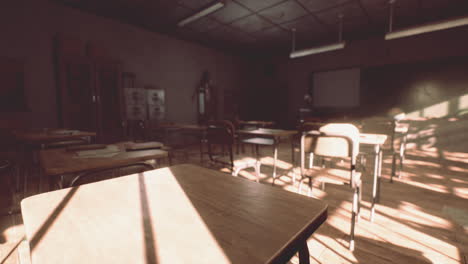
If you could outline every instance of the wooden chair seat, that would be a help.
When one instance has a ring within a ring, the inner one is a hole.
[[[332,168],[319,168],[315,167],[310,169],[305,170],[303,176],[310,177],[314,180],[327,183],[342,185],[346,184],[350,184],[350,174],[349,170],[336,169]],[[354,185],[360,186],[361,182],[361,172],[354,172]]]

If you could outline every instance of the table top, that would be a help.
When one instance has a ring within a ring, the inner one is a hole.
[[[378,134],[364,133],[360,133],[359,143],[361,144],[370,145],[383,145],[387,139],[388,136],[384,134]]]
[[[29,143],[45,143],[58,141],[75,139],[79,138],[88,137],[95,137],[97,132],[89,132],[76,130],[60,129],[43,129],[41,130],[17,130],[13,131],[13,135],[19,140]]]
[[[246,129],[237,130],[237,133],[239,134],[252,135],[263,136],[278,137],[282,137],[289,136],[299,133],[295,130],[290,130],[274,129],[262,128],[258,128],[260,129],[250,130],[244,130]]]
[[[271,126],[275,124],[273,121],[265,121],[253,120],[247,121],[243,120],[239,120],[238,123],[242,125],[246,125],[261,126]]]
[[[27,239],[30,243],[32,264],[81,263],[129,263],[252,263],[286,263],[302,244],[327,218],[327,204],[322,201],[267,185],[259,184],[213,170],[186,164],[146,172],[28,197],[21,202],[22,213]]]
[[[175,129],[194,130],[206,130],[207,128],[207,126],[200,125],[196,124],[187,124],[169,123],[158,124],[158,128],[169,129]]]
[[[80,172],[97,169],[105,169],[134,163],[147,160],[167,157],[167,152],[159,149],[131,151],[125,151],[125,144],[114,144],[122,151],[111,157],[78,157],[76,151],[69,151],[65,148],[41,150],[39,154],[40,162],[44,172],[47,175],[59,175]]]

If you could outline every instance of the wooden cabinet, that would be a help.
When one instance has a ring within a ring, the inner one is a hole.
[[[97,141],[107,143],[123,140],[125,136],[123,124],[122,111],[121,76],[121,63],[109,60],[97,60],[82,56],[60,56],[60,53],[57,57],[57,80],[59,91],[60,119],[63,127],[97,132]]]
[[[95,63],[96,84],[98,112],[98,138],[100,142],[110,143],[119,141],[125,139],[125,131],[123,121],[123,113],[122,108],[123,104],[121,84],[121,64],[113,61],[100,61]]]
[[[94,65],[88,58],[76,56],[59,56],[57,64],[57,71],[59,94],[58,100],[60,107],[59,114],[62,126],[68,128],[90,131],[97,131],[97,96],[95,86],[95,76]]]

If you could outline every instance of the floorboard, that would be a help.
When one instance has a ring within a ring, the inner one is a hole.
[[[327,184],[324,191],[314,185],[313,194],[316,198],[325,200],[329,205],[329,218],[308,241],[312,263],[462,263],[467,264],[468,244],[468,153],[433,150],[415,150],[409,150],[401,179],[395,178],[394,183],[389,182],[391,157],[386,155],[382,174],[381,203],[377,205],[377,216],[373,223],[369,221],[370,214],[373,159],[369,157],[363,175],[364,186],[362,215],[356,230],[356,248],[354,252],[347,250],[349,234],[351,211],[351,193],[348,186],[336,186]],[[2,199],[9,202],[0,203],[0,264],[16,264],[18,257],[16,247],[23,239],[24,234],[21,217],[17,212],[22,198],[39,193],[40,190],[46,190],[48,186],[44,179],[40,180],[40,171],[36,165],[31,165],[25,172],[28,180],[24,190],[17,192],[10,185],[10,191],[1,190]],[[297,176],[298,168],[291,163],[290,145],[287,141],[280,146],[278,168],[278,177],[275,181],[275,187],[296,192],[298,183],[292,184],[292,177]],[[172,163],[192,163],[227,172],[230,170],[209,163],[207,157],[201,163],[197,146],[189,149],[188,161],[185,155],[177,155]],[[261,184],[272,184],[272,148],[262,148]],[[255,179],[253,169],[240,172],[239,176],[251,180]],[[246,152],[235,158],[251,156],[250,149],[246,147]],[[297,264],[299,259],[295,255],[289,263]],[[334,166],[342,166],[340,162]]]

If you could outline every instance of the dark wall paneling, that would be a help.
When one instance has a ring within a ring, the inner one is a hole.
[[[440,115],[452,115],[457,113],[460,109],[457,98],[468,93],[468,57],[452,57],[446,59],[403,64],[388,65],[384,66],[366,68],[361,71],[361,95],[363,108],[359,110],[361,115],[382,114],[387,114],[390,109],[398,108],[407,113],[420,110],[448,100],[447,109],[441,109]]]
[[[30,110],[26,102],[24,87],[24,65],[23,61],[16,59],[6,58],[0,57],[0,112],[22,112]]]

